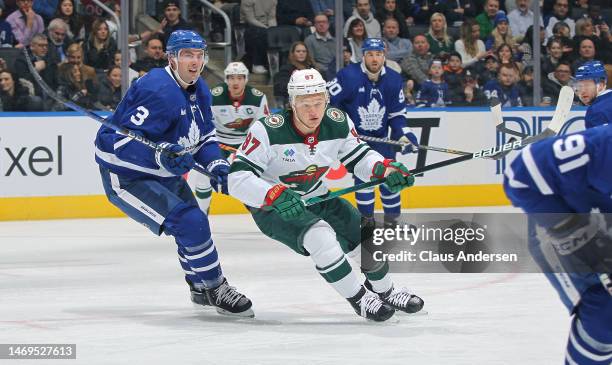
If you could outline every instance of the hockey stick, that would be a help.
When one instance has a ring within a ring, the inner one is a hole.
[[[405,146],[412,145],[412,144],[386,138],[382,138],[369,136],[359,135],[358,139],[359,138],[365,141],[368,141],[392,145],[401,146],[401,147]],[[463,151],[425,145],[419,145],[417,148],[421,149],[447,153],[451,154],[464,155],[469,155],[472,153],[470,152]],[[490,157],[482,157],[485,158],[492,158]]]
[[[26,48],[24,46],[23,51],[28,67],[33,77],[44,92],[53,99],[58,102],[73,110],[81,113],[89,117],[114,130],[118,133],[141,143],[149,147],[157,152],[161,153],[170,157],[176,157],[177,154],[167,151],[156,143],[126,128],[114,124],[93,112],[61,97],[47,85],[33,65]],[[207,171],[204,167],[197,163],[196,163],[193,169],[216,181],[216,176]]]
[[[520,148],[548,137],[558,134],[569,114],[573,102],[574,92],[572,88],[565,86],[561,90],[556,108],[550,124],[543,132],[537,135],[480,151],[474,153],[435,163],[419,168],[410,170],[410,174],[414,175],[446,166],[465,161],[470,160],[485,154],[490,156],[497,153]],[[326,196],[309,198],[304,202],[307,206],[315,204],[341,196],[349,193],[383,184],[387,178],[377,180],[368,182],[331,192]]]

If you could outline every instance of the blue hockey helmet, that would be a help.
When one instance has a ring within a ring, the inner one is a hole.
[[[172,33],[168,39],[166,47],[166,51],[169,53],[173,53],[175,54],[182,49],[199,49],[205,52],[207,51],[207,44],[205,40],[197,33],[193,31],[189,30],[177,30]]]
[[[602,82],[607,82],[607,73],[603,65],[600,61],[594,60],[592,61],[588,61],[578,67],[576,71],[575,76],[576,81],[593,80],[597,83]]]
[[[365,54],[366,51],[385,51],[385,46],[384,41],[380,38],[366,38],[363,42],[361,50]]]

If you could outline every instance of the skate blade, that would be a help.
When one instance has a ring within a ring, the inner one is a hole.
[[[250,308],[242,312],[236,313],[230,312],[220,308],[216,308],[217,313],[224,315],[235,317],[251,318],[255,318],[254,311]]]

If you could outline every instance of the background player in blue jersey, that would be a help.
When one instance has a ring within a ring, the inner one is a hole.
[[[504,187],[507,195],[514,205],[529,213],[530,251],[573,316],[565,360],[566,365],[610,365],[612,361],[612,245],[610,225],[602,214],[587,214],[594,210],[607,213],[612,212],[612,129],[602,126],[579,133],[545,140],[526,147],[505,171]]]
[[[227,176],[230,165],[221,156],[212,122],[211,95],[206,84],[200,77],[207,59],[207,49],[205,41],[195,32],[180,30],[172,33],[167,44],[169,66],[152,70],[132,85],[112,116],[111,121],[161,145],[173,155],[159,153],[136,141],[118,134],[108,127],[101,127],[96,138],[96,160],[100,167],[103,185],[108,198],[111,202],[133,219],[147,227],[156,234],[164,233],[174,236],[178,249],[179,260],[190,288],[192,301],[198,304],[215,306],[219,313],[244,316],[253,316],[251,301],[228,284],[222,272],[217,251],[212,238],[207,217],[199,208],[190,188],[181,176],[189,171],[198,162],[217,178],[221,190],[227,193]]]
[[[607,74],[603,64],[599,61],[589,61],[577,68],[575,76],[575,90],[582,103],[589,106],[585,116],[585,127],[589,128],[600,125],[606,124],[612,120],[612,90],[606,89],[607,81]]]
[[[328,84],[328,88],[331,98],[331,105],[335,106],[346,112],[354,122],[357,132],[361,135],[386,138],[390,135],[392,139],[413,144],[407,146],[402,150],[403,154],[414,152],[418,143],[417,138],[406,123],[405,99],[403,92],[403,82],[400,74],[384,66],[385,62],[385,49],[383,41],[378,38],[367,38],[362,45],[363,59],[361,63],[351,64],[339,71],[335,79]],[[385,214],[385,221],[394,224],[401,211],[400,192],[392,193],[381,184],[380,189],[382,203]],[[366,220],[371,222],[373,216],[375,195],[373,189],[360,191],[355,194],[359,210]],[[395,159],[396,147],[391,145],[372,142],[367,142],[371,148],[378,152],[386,158]],[[359,179],[355,178],[355,184],[362,183]]]

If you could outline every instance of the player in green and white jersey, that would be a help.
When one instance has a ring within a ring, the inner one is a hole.
[[[217,139],[220,144],[234,148],[239,147],[246,137],[246,133],[252,122],[270,114],[265,94],[257,89],[247,85],[249,72],[245,65],[240,62],[233,62],[228,64],[224,71],[225,82],[217,85],[210,90],[213,97],[212,108]],[[195,193],[199,206],[204,212],[208,212],[212,195],[212,188],[208,177],[207,177],[192,170],[191,177],[195,186]],[[227,159],[232,153],[222,149],[224,155]]]
[[[343,111],[328,106],[329,99],[325,82],[316,69],[294,71],[288,85],[291,108],[264,118],[253,123],[231,166],[228,182],[229,192],[248,206],[255,221],[264,234],[287,245],[297,253],[311,257],[318,271],[331,286],[348,301],[359,315],[377,321],[383,321],[391,317],[396,310],[412,313],[421,310],[424,300],[404,289],[396,289],[388,273],[388,266],[385,262],[361,268],[367,279],[365,285],[349,264],[347,256],[361,264],[361,249],[360,212],[347,201],[341,198],[331,199],[318,204],[306,207],[301,199],[328,194],[328,190],[322,179],[338,159],[351,172],[362,180],[386,177],[388,190],[397,192],[414,184],[414,179],[403,164],[387,159],[358,139],[353,123]]]

